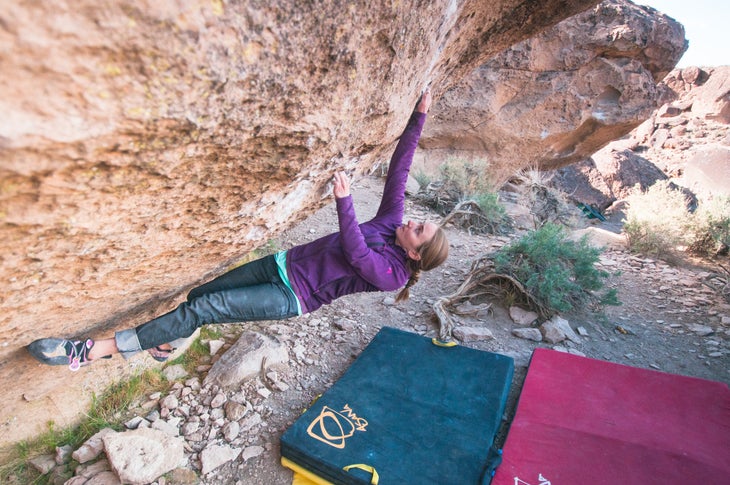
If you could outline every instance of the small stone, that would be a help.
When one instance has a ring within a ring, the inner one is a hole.
[[[162,373],[168,381],[176,381],[185,377],[189,374],[182,364],[174,364],[176,365],[169,366],[164,369]]]
[[[195,485],[199,483],[199,477],[194,471],[187,468],[177,468],[169,473],[170,481],[172,484],[181,485]]]
[[[343,331],[348,331],[346,332],[353,331],[356,327],[358,323],[354,321],[347,318],[341,318],[333,323],[336,329]]]
[[[227,419],[231,421],[237,421],[241,419],[247,412],[247,408],[243,405],[239,403],[232,401],[228,401],[225,405],[225,414]]]
[[[242,431],[248,431],[257,426],[261,424],[262,420],[261,416],[257,413],[255,413],[243,419],[240,423]]]
[[[162,431],[168,435],[174,437],[179,436],[179,431],[176,425],[172,425],[163,419],[160,419],[151,424],[150,428],[154,430]]]
[[[71,460],[71,455],[73,451],[73,447],[70,445],[64,445],[56,448],[56,453],[55,460],[58,465],[61,465],[67,463]]]
[[[30,464],[41,474],[44,475],[52,470],[57,464],[54,455],[46,454],[48,455],[43,455],[37,456],[29,460]]]
[[[264,453],[265,449],[261,446],[252,446],[245,448],[241,455],[244,462],[249,460],[249,459],[257,457]]]
[[[208,342],[209,347],[211,356],[216,355],[219,350],[225,345],[225,341],[223,340],[212,340]]]
[[[72,453],[72,458],[80,463],[85,463],[99,456],[102,451],[104,446],[103,437],[109,434],[115,433],[117,432],[110,428],[104,428],[91,437],[80,447]]]
[[[173,410],[177,408],[179,404],[177,397],[173,394],[170,394],[164,398],[160,401],[160,406],[164,408],[166,408],[170,410]]]
[[[257,389],[257,394],[258,394],[264,398],[266,399],[267,398],[271,395],[271,391],[266,388],[261,388]]]
[[[694,333],[700,336],[706,336],[711,334],[714,332],[712,327],[704,325],[696,324],[691,324],[686,327]]]
[[[226,463],[235,459],[240,453],[242,449],[236,448],[232,448],[226,445],[220,445],[210,444],[201,452],[200,457],[202,469],[201,471],[202,475],[206,475],[215,469]]]
[[[223,393],[218,393],[213,399],[210,404],[212,408],[218,408],[222,406],[227,400],[227,396]]]
[[[240,432],[240,425],[237,421],[233,421],[228,423],[223,426],[222,431],[224,438],[229,442],[235,440],[238,436]]]
[[[535,328],[516,328],[512,330],[512,334],[517,337],[538,342],[542,341],[542,334],[539,329]]]
[[[137,429],[143,421],[147,421],[145,419],[139,416],[137,416],[124,423],[125,427],[128,429]]]
[[[200,424],[198,421],[188,421],[181,427],[180,431],[183,436],[189,436],[199,430]]]
[[[395,305],[395,298],[391,296],[388,296],[384,298],[382,302],[384,306],[391,306]]]
[[[538,319],[538,314],[534,312],[528,311],[516,306],[509,307],[509,314],[512,319],[517,325],[526,326],[530,325]]]
[[[147,410],[155,408],[158,405],[159,401],[157,400],[148,400],[140,406],[143,410]]]
[[[96,476],[103,472],[111,470],[111,465],[107,459],[103,458],[89,464],[83,464],[78,466],[75,471],[76,475],[88,479]]]
[[[484,341],[489,340],[493,340],[494,336],[489,329],[482,327],[458,327],[453,330],[454,337],[463,342]]]

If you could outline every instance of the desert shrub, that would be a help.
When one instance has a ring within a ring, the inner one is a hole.
[[[525,187],[526,202],[533,217],[535,229],[546,223],[554,223],[569,226],[576,226],[581,215],[580,211],[569,199],[566,194],[551,186],[544,172],[534,169],[522,170],[514,179],[518,184]]]
[[[646,191],[632,195],[627,200],[629,206],[624,224],[624,231],[627,236],[630,249],[647,255],[664,258],[675,256],[683,249],[700,256],[713,256],[726,251],[730,243],[730,197],[710,197],[698,201],[696,209],[692,211],[688,210],[689,198],[669,182],[663,181],[655,184]]]
[[[467,160],[454,158],[449,160],[440,167],[441,180],[452,186],[462,194],[472,198],[476,194],[493,191],[493,188],[486,175],[488,172],[489,164],[483,160]]]
[[[712,256],[727,253],[730,242],[730,197],[715,197],[700,201],[698,208],[689,220],[688,233],[689,243],[688,250],[695,254],[703,256]]]
[[[498,194],[495,192],[485,192],[473,195],[473,199],[476,203],[481,211],[487,219],[487,220],[502,224],[508,224],[508,220],[509,218],[503,205],[500,203]]]
[[[422,170],[418,170],[413,175],[415,179],[418,183],[421,190],[426,189],[432,181],[430,176]]]
[[[445,221],[449,221],[474,233],[505,233],[510,231],[511,222],[503,206],[499,201],[499,197],[488,178],[488,164],[482,160],[469,161],[458,159],[453,159],[441,166],[438,182],[431,182],[419,195],[420,200],[425,204],[446,217]]]
[[[517,241],[496,251],[494,258],[495,271],[518,280],[541,307],[541,313],[548,314],[569,311],[586,302],[615,305],[619,304],[614,289],[603,291],[604,283],[609,274],[595,267],[602,250],[590,245],[585,236],[577,241],[568,239],[563,227],[549,222],[530,232]]]
[[[679,246],[685,245],[688,241],[686,231],[690,225],[691,215],[687,208],[688,204],[687,196],[675,188],[667,181],[660,181],[650,187],[644,192],[633,194],[627,198],[628,208],[623,228],[628,240],[629,248],[633,251],[652,256],[669,256],[677,253]]]

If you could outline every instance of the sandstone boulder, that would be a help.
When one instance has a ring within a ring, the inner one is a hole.
[[[625,135],[651,115],[669,90],[656,85],[674,66],[687,48],[683,27],[674,20],[646,7],[638,6],[623,0],[607,0],[592,9],[563,21],[552,28],[507,50],[475,71],[464,81],[446,92],[433,109],[433,120],[426,126],[420,161],[429,172],[452,157],[487,160],[489,167],[489,175],[498,186],[518,170],[526,168],[558,168],[584,159],[609,142]]]
[[[1,370],[0,378],[7,400],[2,412],[2,440],[15,441],[42,430],[51,412],[60,426],[72,423],[99,387],[128,371],[115,359],[84,371],[85,384],[57,369],[39,368],[21,348],[39,336],[109,336],[113,330],[138,324],[173,307],[172,297],[226,269],[281,230],[327,202],[333,170],[364,171],[388,155],[422,89],[431,82],[436,99],[469,72],[507,48],[597,3],[593,0],[531,0],[399,2],[371,1],[364,7],[332,0],[314,3],[285,0],[267,2],[77,1],[70,3],[22,3],[0,11],[1,78],[0,105],[0,254],[5,285],[0,302],[5,340],[0,349]]]

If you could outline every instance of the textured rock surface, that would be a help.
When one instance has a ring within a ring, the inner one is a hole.
[[[490,174],[497,186],[518,170],[528,168],[557,168],[586,158],[607,143],[626,134],[650,116],[669,91],[656,88],[658,83],[674,66],[686,49],[683,26],[650,8],[638,6],[623,0],[607,0],[592,9],[568,19],[539,35],[511,48],[473,72],[466,80],[448,91],[432,109],[433,119],[426,127],[422,143],[429,151],[422,155],[422,162],[428,172],[451,157],[486,159]]]
[[[5,285],[0,303],[2,334],[0,379],[6,398],[0,421],[3,440],[13,441],[40,430],[52,413],[58,425],[69,423],[103,384],[131,369],[114,361],[70,377],[64,369],[45,369],[29,359],[21,347],[40,336],[110,335],[112,330],[139,323],[175,304],[169,298],[224,269],[323,202],[333,169],[365,170],[390,151],[423,87],[431,81],[436,99],[469,72],[512,45],[598,2],[591,0],[367,2],[367,8],[341,1],[305,2],[144,1],[25,3],[0,12],[0,110],[0,209],[2,269]]]

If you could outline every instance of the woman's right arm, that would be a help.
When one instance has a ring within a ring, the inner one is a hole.
[[[405,187],[415,151],[422,131],[431,102],[430,90],[426,90],[422,96],[416,108],[412,114],[391,158],[382,198],[376,217],[389,216],[402,220],[405,197]]]

